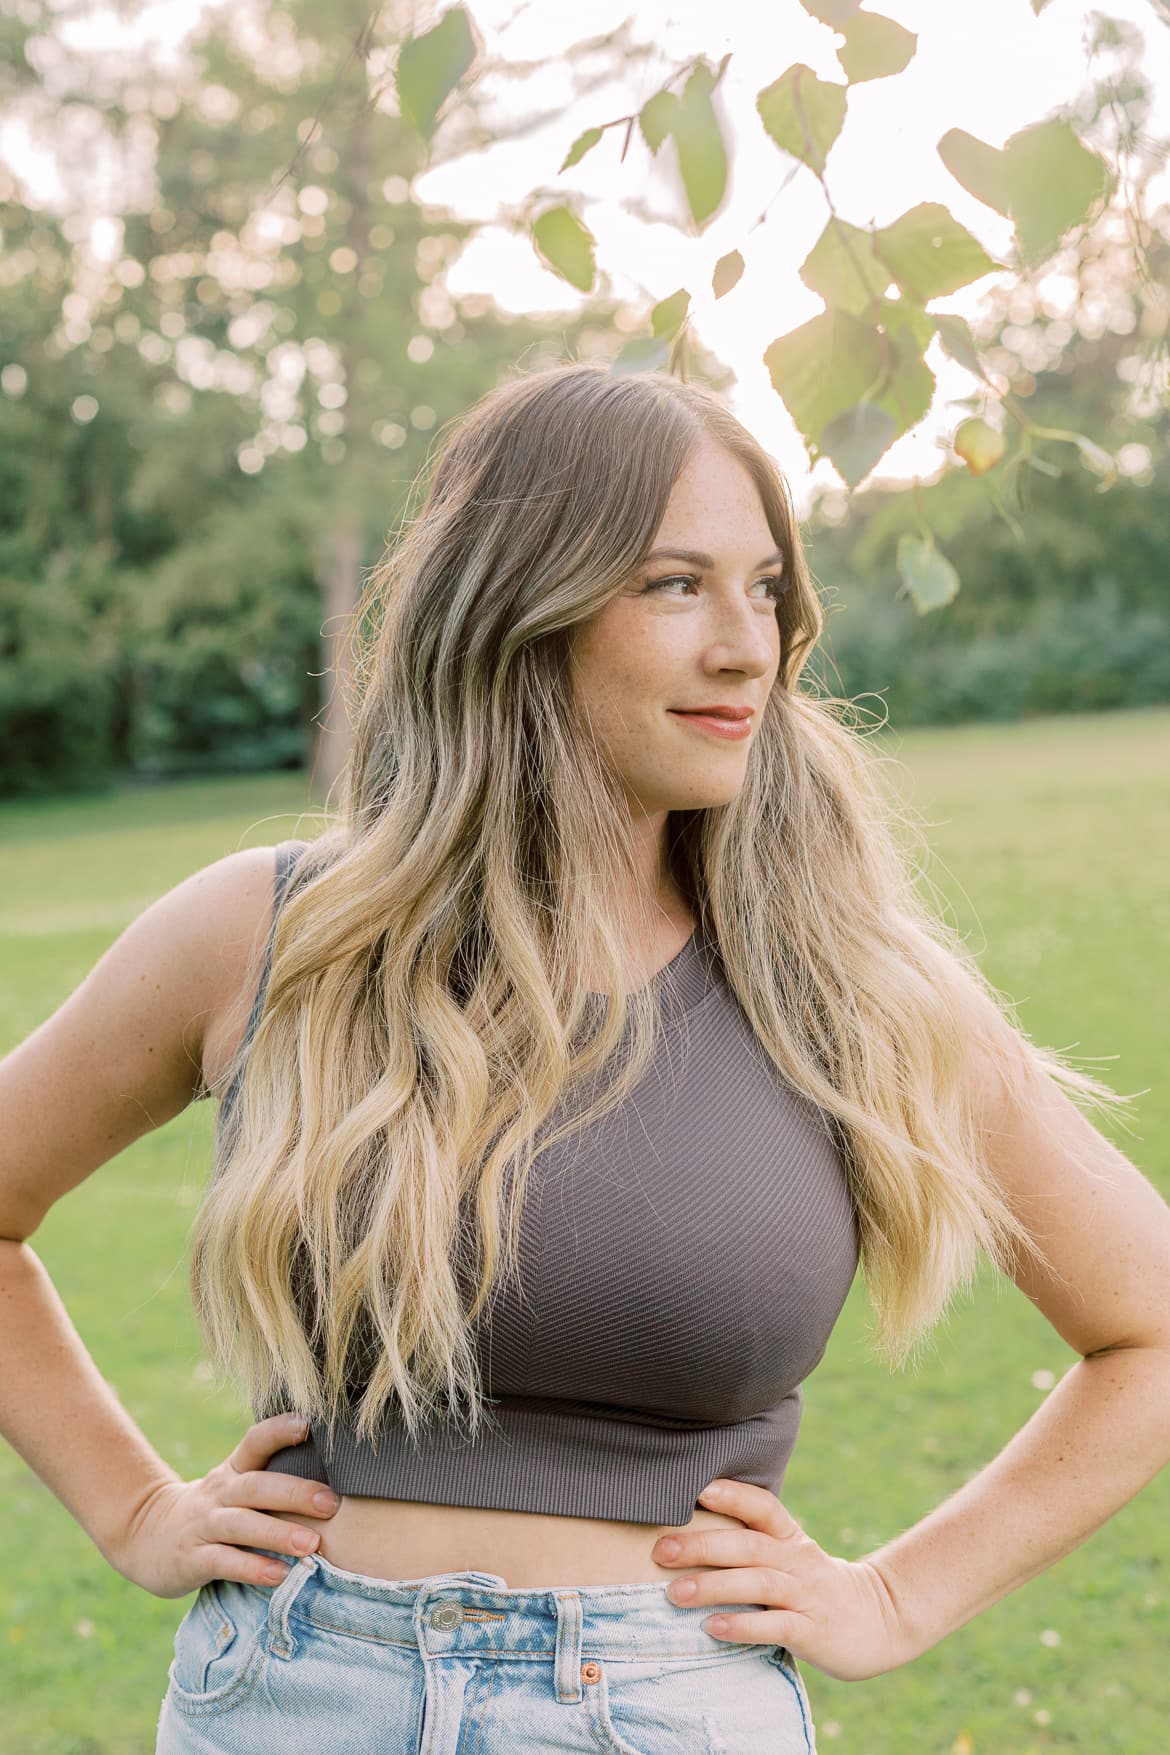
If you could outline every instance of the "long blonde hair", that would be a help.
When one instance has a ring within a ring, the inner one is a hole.
[[[277,918],[265,1004],[253,1040],[215,1080],[214,1096],[243,1071],[232,1127],[219,1130],[214,1174],[195,1219],[190,1283],[209,1354],[263,1412],[293,1406],[329,1433],[346,1420],[371,1442],[384,1418],[403,1420],[413,1439],[436,1414],[478,1426],[486,1408],[473,1338],[497,1276],[516,1271],[519,1218],[528,1171],[538,1152],[618,1104],[643,1074],[655,1044],[656,992],[624,985],[625,947],[649,941],[650,913],[626,796],[573,706],[573,631],[628,582],[655,538],[673,485],[697,441],[714,438],[751,472],[786,569],[779,615],[781,660],[738,794],[729,803],[670,814],[670,875],[718,946],[729,985],[777,1071],[830,1117],[847,1166],[880,1358],[901,1367],[985,1253],[1006,1272],[1017,1251],[1049,1265],[990,1175],[978,1116],[976,1055],[1019,1088],[1049,1080],[1098,1105],[1130,1101],[1026,1036],[957,933],[919,897],[908,814],[893,802],[849,702],[801,685],[824,622],[784,479],[767,453],[710,391],[660,374],[615,375],[603,365],[576,362],[518,376],[481,399],[446,438],[418,516],[409,514],[362,592],[350,713],[354,728],[336,818],[300,858],[295,889]],[[574,1110],[567,1100],[615,1064],[629,1022],[629,1056],[592,1102]],[[600,968],[610,1005],[593,1008],[582,971]]]

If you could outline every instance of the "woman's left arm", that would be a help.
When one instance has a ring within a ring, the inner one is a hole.
[[[1077,1547],[1141,1490],[1170,1459],[1170,1208],[1153,1186],[1050,1080],[1025,1097],[980,1070],[979,1094],[989,1167],[1003,1193],[1056,1272],[1040,1276],[1018,1251],[1012,1278],[1081,1357],[1001,1453],[954,1494],[910,1529],[855,1562],[828,1554],[805,1531],[773,1492],[723,1476],[699,1494],[699,1503],[739,1520],[741,1526],[681,1530],[656,1542],[651,1554],[663,1567],[696,1568],[667,1587],[671,1601],[716,1609],[727,1602],[761,1605],[703,1621],[712,1636],[729,1641],[775,1641],[839,1680],[861,1680],[903,1666]]]
[[[983,1090],[989,1162],[1003,1193],[1065,1281],[1063,1285],[1022,1261],[1011,1277],[1081,1357],[999,1455],[923,1520],[863,1558],[883,1579],[910,1660],[1079,1546],[1170,1463],[1170,1207],[1143,1174],[1089,1122],[1073,1102],[1053,1083],[1026,1098],[988,1077]]]

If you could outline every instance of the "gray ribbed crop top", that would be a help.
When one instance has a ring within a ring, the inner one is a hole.
[[[838,1138],[826,1114],[784,1080],[763,1052],[729,986],[715,946],[700,929],[653,981],[664,993],[659,1052],[629,1099],[590,1127],[542,1151],[531,1164],[522,1215],[519,1292],[512,1278],[498,1283],[475,1337],[490,1423],[473,1443],[462,1429],[433,1425],[415,1448],[401,1422],[389,1421],[373,1447],[342,1427],[326,1465],[322,1432],[273,1454],[268,1469],[328,1483],[344,1494],[677,1525],[688,1523],[702,1488],[720,1474],[779,1491],[802,1416],[802,1384],[820,1360],[858,1268],[858,1230]],[[284,842],[277,851],[275,914],[303,842]],[[259,1019],[267,982],[267,960],[246,1030],[249,1041]],[[567,1117],[559,1107],[541,1130],[550,1132]],[[219,1113],[223,1124],[236,1091],[229,1086]]]

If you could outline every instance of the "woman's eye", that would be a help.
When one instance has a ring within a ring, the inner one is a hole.
[[[688,576],[670,576],[660,580],[647,582],[646,590],[653,592],[674,584],[697,585],[698,581]],[[784,590],[785,581],[782,575],[773,575],[762,578],[756,583],[767,584],[772,588],[770,594],[773,602],[778,602]]]

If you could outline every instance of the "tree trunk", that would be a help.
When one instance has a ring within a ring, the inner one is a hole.
[[[321,652],[323,664],[320,680],[318,726],[311,766],[310,785],[315,802],[336,804],[336,786],[348,754],[351,729],[346,712],[344,692],[353,668],[353,617],[357,602],[363,540],[362,521],[356,506],[345,509],[336,527],[321,582],[324,611]]]

